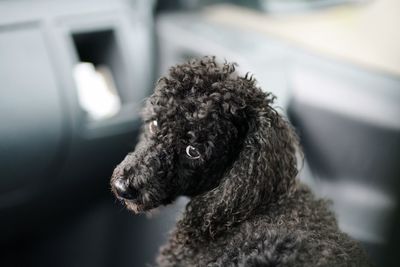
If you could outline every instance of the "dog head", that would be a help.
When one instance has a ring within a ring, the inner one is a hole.
[[[290,144],[292,136],[284,135],[268,141],[268,137],[279,133],[269,129],[284,127],[286,132],[287,125],[277,121],[278,115],[270,106],[273,100],[272,96],[263,92],[255,86],[255,81],[248,77],[238,77],[235,71],[235,64],[218,64],[213,57],[207,57],[170,68],[169,77],[162,77],[157,83],[154,94],[149,97],[143,114],[144,126],[140,140],[134,152],[129,154],[115,169],[111,181],[112,190],[118,198],[124,201],[127,207],[135,212],[145,211],[171,202],[180,195],[195,197],[200,195],[206,196],[211,192],[217,193],[217,188],[226,187],[225,191],[234,195],[253,193],[239,190],[243,188],[251,188],[242,184],[254,182],[247,177],[265,175],[265,170],[270,163],[265,158],[263,150],[267,149],[269,153],[276,153],[272,146],[289,146],[289,159],[285,160],[295,165],[292,156],[294,152]],[[280,179],[278,172],[274,177],[270,178],[269,187],[278,186],[272,180]],[[260,187],[268,186],[258,181]],[[288,170],[293,177],[293,168]],[[287,139],[282,144],[280,138]],[[270,154],[269,158],[275,158],[274,154]],[[241,195],[244,198],[252,196]],[[226,185],[229,181],[232,186]]]

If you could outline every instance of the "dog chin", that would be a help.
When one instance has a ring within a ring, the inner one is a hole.
[[[127,209],[132,211],[137,214],[145,212],[145,208],[143,204],[138,203],[126,200],[124,201]]]
[[[152,210],[158,208],[152,206],[150,207],[144,204],[136,202],[133,202],[131,201],[126,200],[124,201],[127,208],[127,209],[132,211],[136,214],[138,214],[148,212]]]

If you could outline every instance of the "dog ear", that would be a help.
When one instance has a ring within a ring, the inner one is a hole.
[[[223,177],[219,186],[203,196],[209,206],[205,212],[202,230],[207,232],[212,236],[217,235],[220,230],[224,230],[248,218],[262,208],[274,201],[276,202],[291,194],[293,190],[296,176],[298,172],[297,167],[296,150],[298,142],[296,136],[287,121],[274,109],[267,105],[250,110],[247,133],[237,159]]]

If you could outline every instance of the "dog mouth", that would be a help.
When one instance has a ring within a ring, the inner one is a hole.
[[[114,194],[117,199],[129,210],[136,214],[143,213],[150,211],[164,204],[164,198],[158,198],[153,196],[155,192],[152,193],[144,188],[138,188],[128,183],[129,179],[117,177],[117,178],[112,179],[111,185],[111,190]],[[160,196],[161,194],[165,197],[163,193],[166,193],[161,189],[156,195]]]
[[[145,175],[140,171],[138,167],[132,168],[130,173],[125,173],[120,169],[124,169],[124,165],[122,165],[115,170],[111,180],[111,190],[119,201],[129,210],[136,214],[146,213],[155,209],[162,205],[171,203],[173,201],[168,201],[170,198],[165,181],[167,177],[166,173],[158,170],[163,168],[147,168],[147,175]],[[151,187],[149,187],[149,184],[156,184]],[[158,181],[162,181],[162,183],[155,183]],[[151,175],[155,173],[159,175]]]

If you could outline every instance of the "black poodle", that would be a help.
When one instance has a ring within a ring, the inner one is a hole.
[[[159,266],[370,266],[368,259],[358,244],[339,230],[334,216],[329,210],[326,201],[316,199],[307,187],[295,180],[298,173],[296,153],[298,149],[297,138],[289,124],[272,106],[275,97],[258,88],[254,79],[247,75],[241,78],[235,71],[235,64],[217,62],[214,57],[204,57],[171,68],[168,75],[158,81],[154,94],[149,97],[144,114],[145,127],[141,139],[134,152],[128,155],[115,170],[111,182],[113,193],[135,212],[142,212],[170,203],[182,195],[190,197],[190,201],[166,245],[162,248],[157,260]]]

